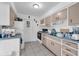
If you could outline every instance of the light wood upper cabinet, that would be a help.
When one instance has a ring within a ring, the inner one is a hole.
[[[40,24],[44,24],[46,27],[50,27],[51,26],[58,21],[64,20],[67,19],[67,9],[64,9],[56,13],[45,18],[40,21],[42,23]]]
[[[55,20],[58,21],[59,21],[67,19],[67,9],[64,9],[60,11],[55,14]]]
[[[47,16],[49,17],[45,18],[45,26],[50,27],[51,25],[51,16]]]
[[[16,19],[16,15],[13,9],[12,8],[11,6],[10,8],[10,25],[13,26],[14,24],[14,20]]]
[[[40,19],[40,24],[44,24],[44,19],[42,19],[41,21]]]
[[[64,20],[67,19],[67,9],[64,9],[58,13],[59,17],[60,20]]]
[[[68,20],[68,23],[65,23],[70,26],[73,26],[73,25],[78,26],[79,25],[79,3],[77,3],[71,6],[68,6],[67,8],[64,9],[57,12],[56,13],[45,18],[45,26],[51,26],[51,25],[60,25],[61,24],[64,23],[64,20]],[[59,22],[58,21],[59,21]],[[58,23],[57,23],[58,22]]]
[[[55,16],[53,15],[51,15],[51,22],[54,23],[55,21]]]
[[[52,22],[53,23],[55,23],[57,21],[56,17],[56,13],[51,16]]]
[[[68,15],[69,14],[68,18],[69,16],[68,21],[68,25],[79,25],[79,3],[75,4],[69,7],[68,11],[69,11]]]
[[[45,18],[41,20],[40,19],[40,24],[47,27],[51,26],[51,16],[49,16]]]
[[[55,25],[58,21],[62,21],[67,20],[67,9],[64,9],[60,11],[54,14],[53,14],[51,18],[52,18],[52,25]]]

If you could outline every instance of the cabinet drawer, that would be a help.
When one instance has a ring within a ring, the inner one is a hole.
[[[63,50],[62,52],[62,56],[75,56],[71,54],[70,54]]]
[[[77,51],[66,46],[61,47],[64,49],[62,50],[65,50],[77,56],[78,55],[78,51]]]
[[[76,49],[78,49],[78,45],[77,44],[72,42],[64,41],[63,43],[67,45]]]

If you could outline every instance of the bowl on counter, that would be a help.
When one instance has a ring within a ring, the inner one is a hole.
[[[55,35],[58,37],[63,38],[64,36],[64,34],[60,32],[59,32]]]

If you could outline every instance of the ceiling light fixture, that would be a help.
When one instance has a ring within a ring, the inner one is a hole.
[[[39,5],[38,4],[34,4],[33,7],[37,9],[38,7],[39,9]]]

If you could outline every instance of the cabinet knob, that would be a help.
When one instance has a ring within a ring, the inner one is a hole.
[[[71,24],[72,23],[72,19],[70,19]]]
[[[66,56],[69,56],[67,53]]]
[[[52,42],[51,43],[54,47],[54,42]]]
[[[66,50],[71,52],[71,50],[70,49],[66,49]]]

